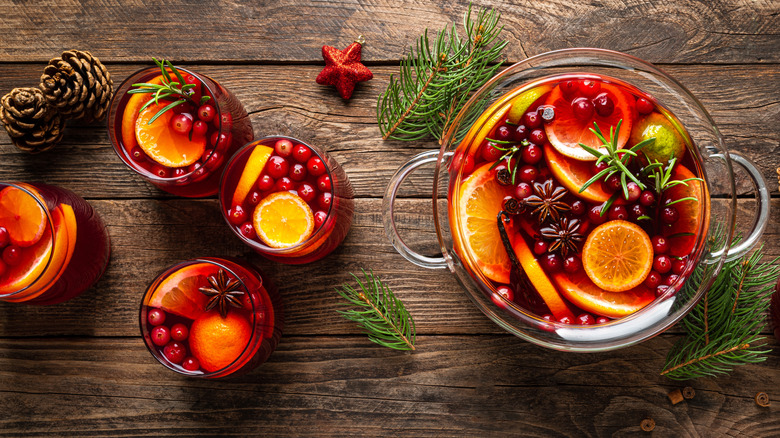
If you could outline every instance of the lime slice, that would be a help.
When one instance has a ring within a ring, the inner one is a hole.
[[[524,92],[511,101],[512,106],[508,114],[507,120],[512,123],[519,124],[522,117],[528,109],[530,105],[552,89],[552,85],[547,84],[536,87]]]

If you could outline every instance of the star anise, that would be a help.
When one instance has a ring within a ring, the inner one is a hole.
[[[228,279],[227,273],[221,268],[215,277],[214,275],[208,277],[208,281],[212,287],[210,288],[205,287],[199,288],[200,292],[209,297],[205,310],[208,311],[218,306],[220,314],[223,318],[227,318],[228,306],[239,308],[244,307],[239,297],[245,293],[239,289],[241,283],[235,279]]]
[[[568,193],[566,189],[560,186],[555,186],[551,178],[543,183],[534,183],[533,188],[534,193],[526,198],[524,202],[527,206],[533,209],[531,213],[537,215],[540,224],[549,218],[556,223],[560,218],[560,213],[571,210],[571,206],[562,200]]]
[[[553,242],[548,247],[549,252],[559,251],[564,258],[570,252],[574,253],[578,252],[577,243],[583,240],[583,235],[578,231],[581,224],[578,219],[570,219],[564,217],[546,227],[540,229],[541,236]]]

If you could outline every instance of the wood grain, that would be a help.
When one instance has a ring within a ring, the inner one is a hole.
[[[261,62],[320,62],[321,45],[347,46],[360,34],[366,37],[365,59],[374,62],[397,61],[427,26],[432,33],[455,21],[462,31],[462,17],[470,2],[421,2],[416,0],[328,2],[305,2],[300,0],[250,1],[159,2],[152,0],[119,1],[19,2],[4,0],[0,2],[0,54],[5,62],[45,62],[68,48],[87,48],[102,59],[110,61],[142,61],[153,55],[172,57],[178,61]],[[509,43],[505,54],[510,62],[547,51],[571,47],[600,47],[623,51],[653,62],[698,63],[775,63],[780,60],[779,5],[774,1],[718,0],[651,1],[647,0],[580,2],[538,2],[524,0],[517,2],[474,2],[474,7],[493,7],[502,13],[503,36]]]

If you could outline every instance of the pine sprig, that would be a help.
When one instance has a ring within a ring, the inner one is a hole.
[[[394,294],[389,287],[372,273],[362,270],[364,278],[362,282],[356,275],[351,274],[357,283],[357,289],[349,284],[342,284],[342,290],[336,290],[346,301],[343,305],[352,307],[350,309],[337,311],[347,319],[355,322],[363,328],[371,341],[383,346],[398,350],[415,350],[416,331],[414,321],[401,301]]]
[[[494,10],[480,10],[473,21],[470,5],[464,17],[465,38],[461,38],[454,23],[437,32],[432,45],[426,29],[406,58],[402,60],[398,77],[391,76],[387,90],[377,99],[377,119],[383,139],[392,139],[409,141],[425,139],[431,137],[440,140],[473,93],[493,76],[501,65],[497,62],[507,42],[497,39],[503,28],[498,26],[500,14]],[[466,117],[455,139],[461,138],[470,126],[469,122],[481,112],[480,105],[475,105],[475,110]]]
[[[685,380],[728,373],[736,366],[764,361],[769,349],[760,333],[765,327],[765,314],[769,306],[769,299],[775,283],[780,275],[780,268],[776,265],[777,259],[762,264],[763,252],[760,248],[748,256],[726,263],[703,298],[681,322],[687,333],[686,337],[677,342],[668,355],[661,374],[675,380]],[[680,293],[691,294],[701,282],[704,274],[704,264],[699,264]]]

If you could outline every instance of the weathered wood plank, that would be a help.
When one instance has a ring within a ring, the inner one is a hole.
[[[346,169],[359,197],[378,197],[383,195],[388,180],[398,167],[415,154],[435,147],[435,142],[413,142],[383,141],[376,124],[375,111],[376,97],[384,88],[390,75],[398,70],[393,67],[375,67],[376,78],[358,88],[352,100],[345,104],[332,89],[318,85],[313,81],[320,68],[309,66],[194,66],[196,70],[217,78],[237,95],[251,115],[256,137],[274,134],[287,134],[325,146]],[[667,70],[702,100],[719,126],[730,149],[742,152],[756,162],[767,180],[775,182],[780,159],[776,151],[780,146],[780,129],[776,122],[780,115],[780,69],[770,66],[666,66]],[[88,198],[139,198],[168,196],[146,183],[119,160],[110,145],[104,124],[86,127],[69,127],[63,143],[54,150],[33,157],[16,150],[4,130],[0,130],[0,180],[37,180],[65,186]],[[0,92],[6,92],[15,86],[34,85],[38,79],[38,68],[28,65],[0,65]],[[433,166],[428,172],[419,172],[410,177],[408,185],[402,192],[403,196],[430,196]],[[140,66],[111,65],[117,84]],[[769,186],[775,194],[778,186],[773,183]],[[289,75],[291,68],[300,72]]]
[[[36,436],[46,434],[62,436],[213,436],[217,435],[322,436],[542,436],[632,436],[640,433],[639,424],[647,416],[656,420],[655,436],[773,436],[780,433],[778,398],[780,356],[776,349],[765,363],[737,368],[730,376],[688,382],[697,392],[693,399],[672,406],[665,394],[686,385],[657,375],[675,337],[663,336],[619,352],[588,354],[562,353],[541,349],[507,335],[492,336],[444,336],[419,338],[419,350],[409,355],[381,348],[360,337],[286,337],[267,363],[246,376],[224,381],[204,381],[182,378],[163,368],[150,356],[139,339],[86,339],[0,340],[0,373],[5,384],[0,387],[0,436]],[[769,408],[756,407],[753,397],[757,391],[766,391],[774,401]]]
[[[361,333],[358,329],[336,313],[341,301],[333,289],[350,280],[349,272],[359,272],[360,268],[371,269],[391,287],[403,301],[415,319],[419,334],[471,334],[502,333],[501,329],[480,313],[467,297],[449,271],[420,268],[408,262],[395,252],[385,235],[381,218],[381,200],[357,200],[355,222],[343,245],[323,260],[305,266],[289,266],[267,261],[242,244],[222,221],[216,200],[122,201],[93,201],[94,206],[107,223],[113,246],[111,263],[102,280],[92,289],[72,301],[58,305],[41,307],[0,303],[0,336],[129,336],[138,333],[138,310],[142,293],[156,274],[178,261],[205,256],[230,256],[246,258],[257,265],[280,286],[280,292],[285,302],[286,333],[294,335],[326,334],[333,335]],[[434,256],[439,249],[432,223],[430,201],[418,199],[399,201],[397,220],[401,231],[416,250]],[[775,200],[763,242],[775,242],[780,234],[780,200]],[[750,201],[743,201],[739,214],[744,223],[750,223]],[[780,246],[768,244],[765,251],[769,257],[780,256]]]
[[[395,1],[308,2],[297,0],[274,2],[254,2],[208,1],[195,4],[183,1],[161,3],[151,0],[128,2],[116,1],[26,2],[3,0],[0,4],[0,54],[6,62],[46,61],[66,49],[87,48],[102,59],[114,61],[140,61],[153,54],[169,56],[178,60],[236,62],[321,61],[320,49],[323,44],[346,46],[362,33],[366,38],[365,59],[372,61],[398,60],[426,27],[435,31],[454,21],[460,26],[469,2],[438,3],[409,0]],[[632,0],[627,2],[608,1],[587,3],[551,2],[540,3],[526,0],[519,2],[475,2],[473,7],[492,6],[502,13],[503,36],[509,43],[505,54],[511,62],[550,50],[572,47],[600,47],[623,51],[654,62],[697,63],[755,63],[780,61],[780,36],[775,32],[779,22],[777,3],[772,1],[720,0],[711,2],[695,0],[675,1]]]

